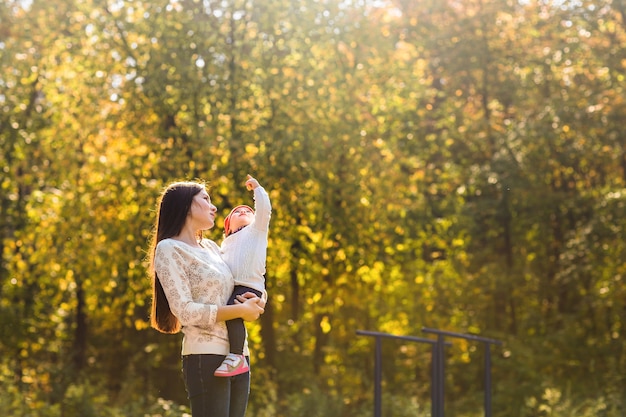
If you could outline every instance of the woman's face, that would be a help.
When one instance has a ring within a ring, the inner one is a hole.
[[[188,216],[188,221],[193,221],[194,229],[201,230],[206,230],[212,228],[215,223],[215,216],[218,209],[211,202],[210,196],[205,189],[194,195]]]

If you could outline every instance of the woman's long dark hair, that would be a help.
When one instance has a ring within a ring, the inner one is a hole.
[[[150,250],[150,263],[149,268],[152,284],[151,326],[161,332],[170,334],[177,333],[181,328],[179,320],[172,312],[160,281],[154,267],[154,260],[157,244],[162,240],[176,236],[182,231],[194,197],[198,193],[205,189],[204,184],[193,182],[176,182],[169,185],[162,194],[159,201],[155,227]]]

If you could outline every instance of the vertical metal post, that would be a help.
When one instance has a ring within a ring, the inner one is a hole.
[[[444,401],[445,395],[444,393],[445,389],[445,368],[445,352],[444,348],[445,344],[444,335],[439,334],[437,338],[437,347],[439,351],[437,357],[439,365],[438,366],[438,413],[437,417],[444,417],[445,411]]]
[[[375,366],[374,377],[375,381],[374,406],[375,408],[374,417],[382,417],[382,389],[381,385],[382,377],[382,354],[381,337],[375,337]]]
[[[491,376],[491,360],[490,343],[486,342],[485,345],[485,360],[484,391],[484,407],[485,417],[491,417],[491,383],[492,385]]]
[[[438,388],[439,374],[438,369],[439,371],[439,351],[438,347],[440,345],[437,343],[431,345],[431,417],[439,417],[438,407],[439,403]]]

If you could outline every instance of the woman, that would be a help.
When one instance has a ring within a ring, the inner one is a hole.
[[[264,311],[264,301],[252,293],[247,293],[238,298],[239,304],[226,305],[234,287],[234,279],[228,267],[221,257],[219,248],[215,242],[202,238],[202,231],[213,228],[217,209],[212,203],[204,185],[196,182],[177,182],[168,186],[160,197],[150,262],[153,291],[151,326],[164,333],[176,333],[181,329],[184,335],[182,346],[182,369],[193,417],[244,417],[247,405],[250,382],[250,372],[227,378],[214,377],[214,372],[229,352],[228,334],[225,321],[238,318],[248,321],[256,320]],[[249,354],[246,347],[244,354],[249,363]]]

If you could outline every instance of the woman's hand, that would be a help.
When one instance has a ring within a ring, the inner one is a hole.
[[[255,294],[251,292],[247,292],[245,293],[237,296],[237,300],[240,302],[244,302],[249,299],[253,299],[251,298],[257,299],[257,302],[261,308],[265,308],[265,307],[267,300],[263,297],[260,298]]]
[[[265,301],[251,292],[247,292],[242,295],[237,296],[237,300],[239,304],[243,307],[241,312],[242,312],[241,318],[245,321],[254,321],[258,319],[260,315],[264,313]]]

